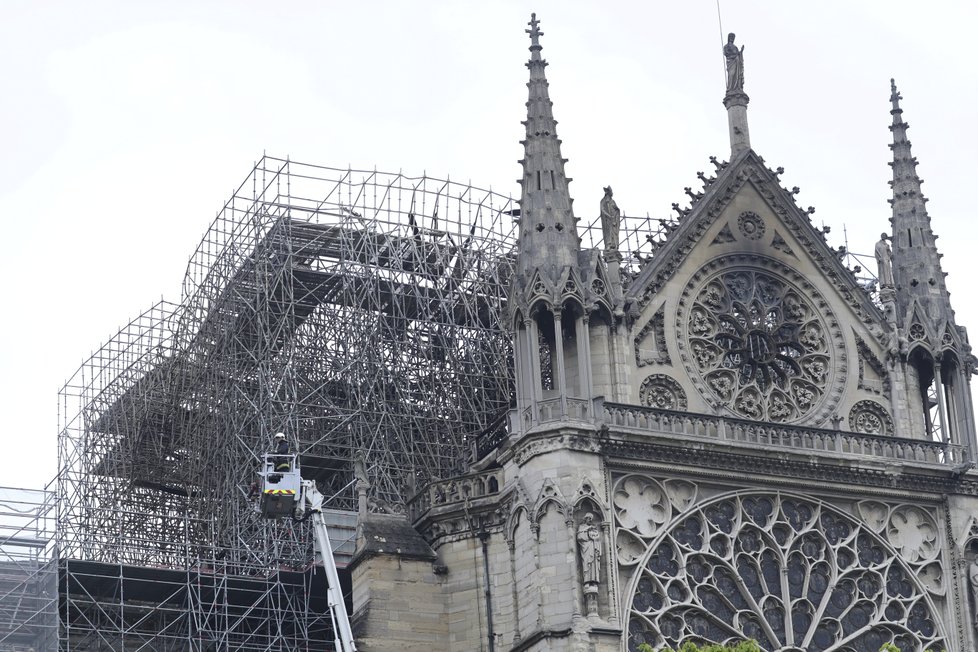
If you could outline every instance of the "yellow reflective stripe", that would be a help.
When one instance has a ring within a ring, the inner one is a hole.
[[[278,489],[266,489],[264,493],[268,494],[279,495],[296,495],[296,490]]]

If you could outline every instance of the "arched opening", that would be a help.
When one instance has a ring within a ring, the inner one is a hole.
[[[536,312],[534,318],[537,328],[537,348],[538,370],[540,387],[543,392],[542,398],[550,398],[557,389],[556,376],[556,337],[553,313],[548,310],[541,309]]]
[[[912,422],[922,424],[925,439],[936,441],[947,441],[949,434],[945,426],[944,409],[942,398],[943,392],[939,382],[935,382],[935,372],[937,368],[933,357],[922,347],[916,347],[911,352],[908,358],[909,381],[911,385],[910,391],[917,396],[919,401],[918,418],[912,418]]]
[[[959,375],[959,363],[956,355],[950,351],[945,351],[942,356],[940,366],[940,391],[943,395],[943,403],[945,430],[944,434],[946,439],[950,440],[956,437],[960,407],[960,390],[958,381]]]

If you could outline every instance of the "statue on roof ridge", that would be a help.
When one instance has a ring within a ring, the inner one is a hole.
[[[892,253],[887,241],[889,239],[888,235],[884,231],[875,246],[875,256],[878,267],[878,280],[880,287],[894,287],[894,280],[892,266]]]
[[[619,246],[619,235],[621,216],[620,210],[613,198],[613,192],[611,186],[604,187],[604,196],[600,203],[600,214],[604,247],[606,251],[617,251]]]
[[[723,53],[726,59],[727,83],[726,88],[727,94],[740,93],[744,93],[744,70],[743,57],[744,45],[739,48],[734,44],[735,34],[729,33],[727,42],[723,49]]]

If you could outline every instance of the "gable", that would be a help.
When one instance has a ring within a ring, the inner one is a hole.
[[[721,412],[753,420],[830,426],[860,401],[880,402],[880,410],[889,411],[889,383],[885,367],[888,328],[881,312],[808,219],[754,152],[747,152],[722,170],[625,294],[636,354],[632,398],[637,402],[643,400],[636,389],[652,371],[669,377],[681,384],[692,411]]]

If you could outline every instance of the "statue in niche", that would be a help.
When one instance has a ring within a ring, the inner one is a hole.
[[[973,608],[972,612],[974,625],[978,630],[978,558],[973,558],[968,568],[968,575],[973,601]]]
[[[577,538],[581,563],[586,612],[588,616],[597,616],[597,595],[600,578],[600,567],[602,555],[601,536],[601,529],[594,522],[594,513],[588,512],[584,516],[577,530]]]
[[[726,69],[727,73],[726,82],[726,90],[727,94],[744,93],[744,68],[743,59],[744,45],[739,48],[734,44],[735,34],[730,33],[726,44],[723,49],[723,53],[726,60]]]
[[[889,238],[886,233],[882,233],[880,239],[875,246],[875,256],[878,268],[878,279],[880,287],[894,287],[894,281],[892,267],[892,253],[888,242]]]
[[[612,251],[617,251],[619,246],[619,232],[621,217],[620,209],[613,198],[613,189],[609,186],[604,188],[604,196],[601,201],[600,206],[600,213],[604,245],[605,250]]]

